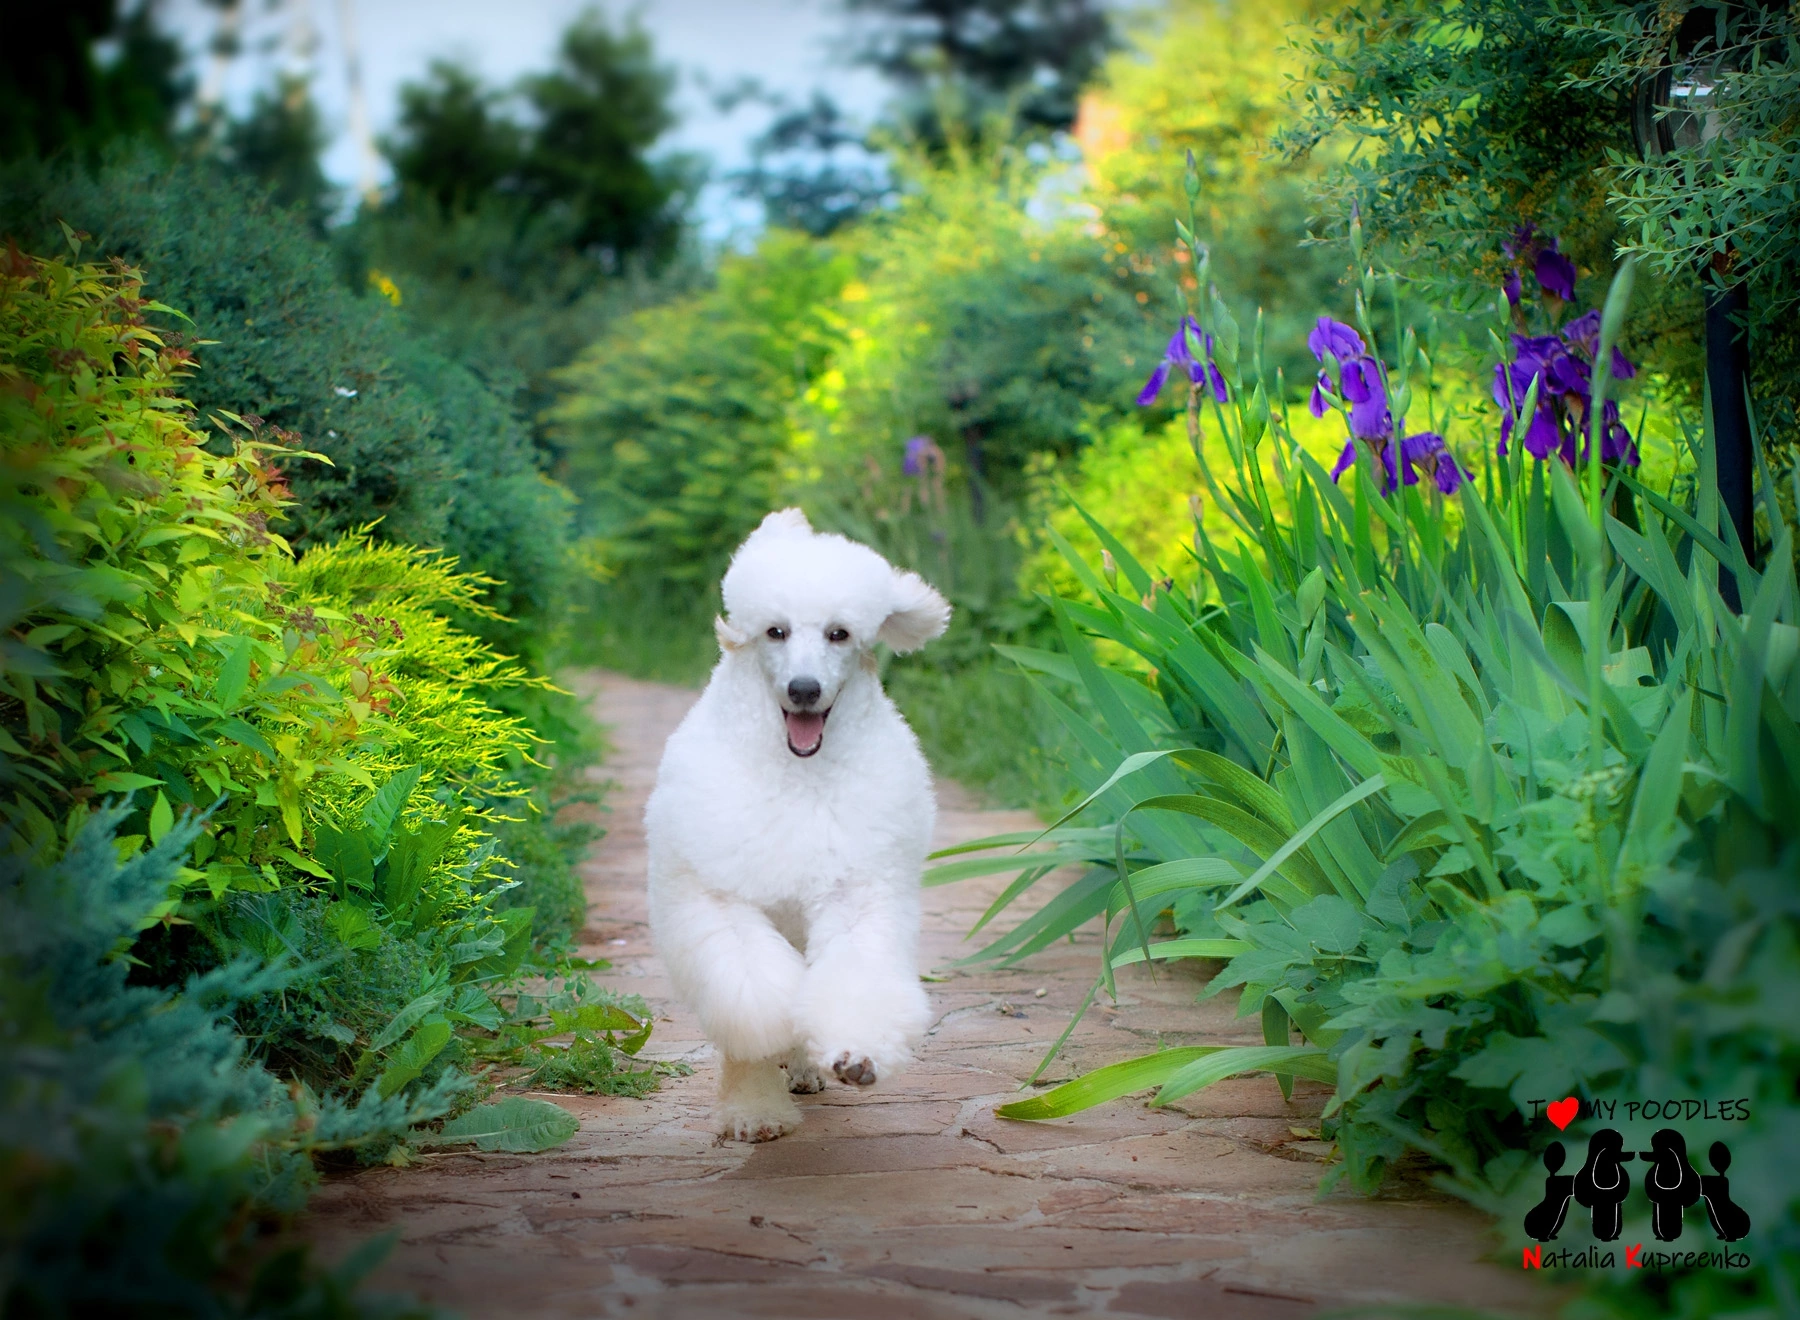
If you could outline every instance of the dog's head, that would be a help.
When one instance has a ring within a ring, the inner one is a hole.
[[[726,614],[715,626],[723,650],[753,658],[770,685],[772,695],[785,720],[788,747],[795,756],[810,757],[822,746],[825,722],[840,693],[878,640],[903,653],[920,647],[946,630],[951,611],[946,601],[918,575],[896,569],[873,550],[837,535],[814,533],[800,509],[772,512],[735,553],[722,585]]]

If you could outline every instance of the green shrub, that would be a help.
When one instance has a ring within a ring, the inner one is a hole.
[[[134,273],[14,254],[0,282],[0,454],[5,458],[7,580],[16,584],[0,707],[9,778],[0,813],[35,849],[55,848],[71,809],[103,793],[138,792],[125,847],[162,842],[182,817],[206,814],[192,859],[140,943],[144,959],[165,981],[232,958],[243,948],[310,964],[315,981],[283,992],[284,1026],[258,1025],[267,1049],[313,1082],[393,1093],[454,1063],[453,1030],[492,1031],[503,1017],[483,988],[515,975],[530,954],[534,908],[498,903],[514,884],[494,829],[531,842],[538,861],[559,848],[544,831],[555,772],[536,765],[530,787],[510,777],[538,745],[523,720],[488,704],[487,693],[543,693],[548,686],[453,624],[446,615],[483,616],[485,583],[436,553],[349,536],[294,560],[268,523],[285,504],[280,466],[292,451],[229,418],[223,457],[209,451],[176,389],[188,370],[187,353],[156,338]],[[549,877],[558,909],[547,925],[563,932],[577,919],[565,854]]]
[[[1195,524],[1203,580],[1184,592],[1156,580],[1098,521],[1090,524],[1108,556],[1100,571],[1069,551],[1084,594],[1054,602],[1062,654],[1013,651],[1030,668],[1081,684],[1089,715],[1045,695],[1087,753],[1076,766],[1086,824],[1050,831],[1051,851],[947,865],[927,882],[987,871],[1019,871],[1009,902],[1060,863],[1085,863],[1080,879],[974,956],[1015,962],[1097,915],[1108,925],[1097,990],[1123,965],[1185,958],[1228,959],[1205,993],[1240,988],[1239,1014],[1260,1018],[1265,1046],[1180,1048],[1111,1066],[998,1112],[1010,1118],[1050,1118],[1153,1085],[1162,1104],[1244,1071],[1323,1080],[1336,1087],[1325,1118],[1342,1160],[1331,1175],[1373,1192],[1398,1165],[1424,1157],[1462,1194],[1493,1206],[1520,1183],[1545,1136],[1528,1122],[1534,1097],[1752,1093],[1766,1109],[1757,1142],[1792,1139],[1791,1044],[1746,1009],[1797,974],[1793,906],[1758,907],[1768,873],[1792,875],[1800,777],[1800,607],[1787,528],[1760,575],[1720,527],[1706,435],[1694,439],[1693,502],[1684,508],[1640,484],[1627,464],[1530,458],[1516,436],[1509,456],[1463,456],[1460,491],[1440,496],[1428,463],[1418,483],[1389,491],[1375,444],[1351,442],[1345,490],[1288,434],[1221,303],[1201,307],[1230,401],[1214,411],[1234,462],[1221,483],[1240,533],[1228,549]],[[1758,1209],[1751,1294],[1790,1296],[1800,1274],[1796,1198],[1764,1165],[1739,1174]],[[1406,431],[1406,404],[1429,399],[1427,365],[1410,330],[1384,365],[1395,446]],[[1606,362],[1624,320],[1629,271],[1610,296],[1593,360]],[[1724,608],[1717,585],[1720,564],[1736,575],[1751,606],[1742,617]],[[1266,489],[1258,447],[1278,447],[1283,517]],[[1149,932],[1166,912],[1178,938],[1152,944]],[[1373,356],[1378,337],[1363,317],[1360,337]]]
[[[496,613],[476,621],[483,635],[514,654],[531,654],[558,605],[567,570],[567,496],[540,472],[527,431],[510,409],[508,396],[425,344],[379,296],[354,297],[337,283],[330,250],[250,185],[203,163],[170,164],[144,154],[116,156],[93,175],[71,168],[17,167],[0,182],[0,227],[31,249],[46,250],[58,242],[57,220],[92,234],[86,250],[148,269],[159,301],[178,307],[191,321],[151,308],[147,321],[175,342],[211,341],[184,389],[203,415],[225,411],[259,418],[270,428],[294,434],[300,447],[331,460],[294,459],[288,474],[297,501],[290,514],[290,538],[301,548],[377,523],[380,537],[445,550],[470,570],[493,577],[484,600]]]
[[[310,1155],[383,1143],[444,1112],[467,1083],[457,1076],[392,1097],[369,1092],[355,1105],[287,1087],[246,1054],[231,1017],[246,1002],[278,992],[293,975],[240,958],[170,990],[130,984],[123,949],[163,908],[199,822],[182,823],[146,852],[114,840],[123,811],[78,808],[59,849],[32,848],[9,829],[0,832],[0,1308],[10,1315],[122,1314],[163,1317],[332,1317],[425,1315],[423,1308],[356,1299],[351,1290],[382,1253],[364,1250],[330,1275],[309,1267],[300,1248],[270,1255],[256,1246],[258,1220],[298,1209],[312,1180]],[[248,1283],[227,1292],[230,1275]]]

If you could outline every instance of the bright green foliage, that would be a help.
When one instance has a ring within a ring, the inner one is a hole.
[[[977,151],[954,146],[942,160],[908,157],[895,162],[905,190],[898,207],[870,219],[859,236],[860,279],[846,291],[844,345],[805,402],[797,460],[835,497],[876,481],[870,507],[893,506],[904,496],[900,470],[904,442],[914,434],[930,435],[946,454],[955,484],[984,483],[1003,493],[1016,490],[1033,454],[1072,451],[1090,423],[1130,407],[1127,383],[1146,375],[1167,332],[1134,296],[1148,289],[1148,275],[1114,262],[1110,244],[1074,222],[1034,219],[1030,206],[1047,173],[1015,148],[1003,145]]]
[[[278,991],[292,976],[239,959],[169,990],[130,984],[120,950],[159,911],[197,826],[179,823],[149,851],[119,848],[113,836],[121,811],[79,816],[60,858],[28,853],[11,831],[0,832],[0,1307],[9,1315],[119,1314],[199,1318],[420,1316],[424,1310],[352,1298],[356,1280],[379,1260],[380,1250],[361,1252],[329,1275],[307,1266],[302,1248],[277,1253],[253,1268],[256,1218],[297,1209],[310,1178],[309,1153],[390,1141],[411,1125],[441,1115],[467,1083],[456,1077],[391,1098],[368,1093],[355,1107],[287,1087],[246,1055],[230,1016],[243,1002]],[[235,1274],[239,1282],[228,1294],[220,1280]]]
[[[788,447],[786,408],[821,363],[835,325],[832,303],[850,275],[849,259],[832,246],[779,230],[766,238],[754,256],[725,259],[716,290],[631,315],[558,376],[567,396],[549,413],[552,441],[562,455],[561,473],[580,498],[582,522],[604,570],[623,594],[669,588],[689,598],[709,592],[731,551],[778,499]],[[711,618],[702,604],[699,623]]]
[[[1720,518],[1703,436],[1695,504],[1685,509],[1615,471],[1525,459],[1483,463],[1457,499],[1460,523],[1412,486],[1384,497],[1366,446],[1340,489],[1261,403],[1268,386],[1238,352],[1224,304],[1201,308],[1234,402],[1214,415],[1230,441],[1232,472],[1210,475],[1240,526],[1235,547],[1195,530],[1204,580],[1190,592],[1163,588],[1101,524],[1091,526],[1112,560],[1101,571],[1071,555],[1084,594],[1054,602],[1063,653],[1008,650],[1028,668],[1079,685],[1090,715],[1045,694],[1087,753],[1076,768],[1089,824],[1047,831],[1048,850],[945,863],[926,883],[1015,870],[1020,875],[983,924],[1058,864],[1087,863],[1074,884],[971,957],[1017,961],[1098,915],[1108,924],[1100,987],[1124,964],[1181,957],[1229,958],[1206,993],[1241,987],[1239,1014],[1259,1016],[1267,1045],[1148,1060],[1117,1087],[1097,1073],[1006,1112],[1046,1118],[1156,1083],[1163,1103],[1238,1071],[1332,1079],[1337,1089],[1326,1115],[1351,1182],[1372,1191],[1399,1159],[1422,1151],[1466,1194],[1485,1200],[1514,1185],[1530,1159],[1530,1098],[1663,1093],[1676,1074],[1695,1096],[1748,1088],[1768,1099],[1768,1142],[1793,1133],[1793,1098],[1757,1067],[1785,1051],[1741,1005],[1796,975],[1792,904],[1738,929],[1742,949],[1715,928],[1747,921],[1764,871],[1790,875],[1800,853],[1800,605],[1787,530],[1762,492],[1780,536],[1767,574],[1757,575],[1715,530]],[[1763,1214],[1754,1258],[1793,1279],[1793,1190],[1745,1167]],[[1412,334],[1387,359],[1393,398],[1424,397]],[[1717,594],[1719,564],[1739,575],[1750,610],[1732,616]],[[1285,514],[1276,518],[1256,454],[1275,445]],[[1607,306],[1601,357],[1623,323],[1624,295]],[[1184,938],[1150,941],[1163,912]],[[1738,896],[1713,916],[1701,904],[1722,889]]]
[[[4,373],[7,580],[14,584],[0,732],[8,739],[6,818],[36,849],[53,850],[81,825],[80,805],[97,795],[137,792],[130,845],[160,841],[193,813],[207,813],[189,868],[158,910],[194,926],[157,925],[142,940],[142,956],[164,981],[249,951],[321,970],[244,1006],[239,1017],[264,1057],[323,1091],[341,1086],[385,1097],[449,1073],[462,1050],[452,1031],[493,1031],[504,1019],[483,987],[516,975],[530,954],[534,908],[498,902],[511,885],[494,829],[530,839],[529,812],[547,807],[552,771],[540,771],[529,789],[509,777],[537,743],[523,721],[488,704],[487,695],[547,687],[447,619],[482,614],[485,580],[460,573],[441,555],[355,536],[317,547],[296,564],[267,524],[285,503],[279,465],[293,453],[234,422],[227,457],[210,453],[177,389],[188,359],[155,336],[133,272],[14,256],[0,286],[0,373]]]
[[[1304,337],[1318,312],[1348,313],[1348,298],[1339,285],[1341,255],[1324,246],[1303,246],[1318,190],[1340,151],[1335,141],[1299,160],[1270,152],[1270,141],[1293,117],[1291,82],[1305,64],[1295,46],[1317,27],[1322,6],[1309,0],[1270,0],[1260,3],[1181,0],[1142,16],[1132,49],[1113,55],[1085,100],[1076,134],[1090,178],[1090,193],[1116,264],[1145,279],[1153,307],[1172,326],[1182,289],[1194,289],[1194,273],[1168,217],[1185,209],[1181,162],[1192,151],[1202,180],[1194,235],[1210,249],[1215,275],[1236,316],[1248,326],[1261,308],[1265,316],[1270,375],[1284,366],[1289,392],[1305,391],[1310,377]]]
[[[193,320],[150,314],[158,332],[211,343],[183,389],[204,417],[228,410],[298,436],[299,447],[331,459],[291,461],[288,478],[296,498],[285,533],[299,549],[377,523],[379,537],[445,550],[467,569],[496,578],[484,602],[513,621],[464,619],[510,653],[529,655],[567,580],[567,496],[541,474],[525,428],[511,411],[509,398],[425,343],[379,295],[356,297],[339,286],[329,250],[296,217],[271,206],[254,185],[200,164],[169,166],[146,154],[120,157],[92,176],[76,171],[16,171],[0,183],[0,227],[45,251],[61,243],[56,218],[95,236],[84,250],[102,257],[119,256],[147,270],[157,297]]]
[[[1615,180],[1613,203],[1622,224],[1622,245],[1668,275],[1700,268],[1727,254],[1729,274],[1753,284],[1757,317],[1769,322],[1791,311],[1800,297],[1800,154],[1794,150],[1793,106],[1800,97],[1800,20],[1790,8],[1691,5],[1686,16],[1671,7],[1639,3],[1626,6],[1578,4],[1566,18],[1580,21],[1579,32],[1596,44],[1601,56],[1586,80],[1595,89],[1629,97],[1639,77],[1663,61],[1678,30],[1691,28],[1702,69],[1714,64],[1712,110],[1728,128],[1695,146],[1681,147],[1653,162],[1628,149],[1608,154]]]

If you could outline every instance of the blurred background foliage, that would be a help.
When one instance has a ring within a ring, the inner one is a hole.
[[[559,810],[581,794],[599,735],[549,675],[578,662],[696,683],[712,663],[716,580],[732,548],[769,507],[789,502],[930,576],[957,606],[950,636],[885,673],[938,768],[992,801],[1059,814],[1093,772],[1078,723],[1120,691],[1185,730],[1197,713],[1123,643],[1094,636],[1099,685],[1078,681],[1065,606],[1129,557],[1203,612],[1243,603],[1202,547],[1238,538],[1245,513],[1208,475],[1234,465],[1284,523],[1302,454],[1329,467],[1344,440],[1337,415],[1311,416],[1314,318],[1415,327],[1427,423],[1470,470],[1485,471],[1498,414],[1485,381],[1510,329],[1493,314],[1520,224],[1560,238],[1580,302],[1596,306],[1622,250],[1644,257],[1624,347],[1641,368],[1630,398],[1647,483],[1677,503],[1700,498],[1701,261],[1751,286],[1753,398],[1771,471],[1751,558],[1767,555],[1793,494],[1796,363],[1792,9],[1659,3],[1171,0],[1138,10],[1083,0],[844,0],[841,50],[889,80],[887,107],[863,123],[822,93],[745,84],[723,95],[770,111],[747,167],[717,181],[762,208],[762,229],[720,248],[699,237],[706,163],[668,148],[678,78],[636,22],[582,15],[537,72],[503,86],[441,61],[404,88],[385,154],[392,184],[351,195],[320,168],[326,128],[304,75],[284,72],[234,114],[197,88],[150,0],[79,0],[12,14],[0,62],[0,212],[17,324],[28,286],[72,316],[157,338],[156,381],[116,359],[106,389],[155,395],[224,499],[251,499],[278,549],[107,541],[143,593],[90,592],[75,515],[140,499],[71,429],[8,453],[11,576],[50,586],[5,596],[7,737],[44,762],[42,783],[9,777],[13,903],[50,871],[113,886],[91,832],[109,829],[148,890],[132,948],[161,995],[250,964],[288,961],[289,982],[232,981],[246,1062],[354,1107],[429,1092],[430,1104],[342,1123],[343,1149],[390,1156],[482,1057],[511,1058],[571,1013],[603,1035],[635,1019],[566,979],[553,1006],[506,989],[518,969],[560,970],[585,916],[574,864],[589,832]],[[1718,16],[1751,70],[1731,83],[1734,132],[1651,169],[1635,153],[1631,91],[1683,23]],[[1181,377],[1144,407],[1133,402],[1191,309],[1263,394],[1283,441],[1248,454],[1216,408],[1185,409]],[[202,755],[171,725],[110,725],[153,688],[144,640],[97,630],[120,609],[160,647],[167,628],[211,629],[181,652],[213,703],[181,718],[243,725],[275,754],[227,738]],[[412,838],[457,823],[427,869],[447,903],[425,915],[380,897],[397,872],[331,841],[375,826],[371,803],[394,782],[406,808],[383,826]],[[89,388],[81,361],[8,345],[8,381],[46,397]],[[106,472],[61,506],[38,464],[82,452]],[[646,1075],[602,1042],[588,1085],[643,1089]],[[1377,297],[1343,241],[1360,215],[1367,261],[1402,273]],[[322,1276],[304,1274],[321,1314],[364,1305]],[[51,718],[27,719],[25,692],[63,668]],[[411,641],[379,646],[360,617],[396,621]],[[485,938],[501,946],[461,964],[447,951]],[[191,840],[178,813],[220,804]],[[449,745],[431,716],[464,701]],[[228,636],[252,639],[241,685]],[[206,1260],[238,1249],[210,1225]],[[332,690],[281,686],[290,667]],[[170,585],[204,567],[207,593]],[[41,967],[9,950],[6,976]],[[97,804],[135,788],[121,815]]]

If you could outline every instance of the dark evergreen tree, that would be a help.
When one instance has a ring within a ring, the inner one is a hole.
[[[858,55],[914,95],[904,114],[914,127],[930,134],[938,118],[926,94],[941,81],[963,99],[962,114],[975,122],[1002,105],[1010,105],[1020,127],[1063,131],[1074,123],[1080,89],[1116,42],[1110,15],[1102,0],[845,0],[850,11],[876,19]]]
[[[535,205],[567,208],[576,246],[616,259],[639,252],[660,259],[672,251],[679,232],[678,206],[683,184],[680,169],[648,160],[648,150],[676,121],[670,101],[674,72],[656,62],[649,36],[634,22],[615,32],[602,17],[590,10],[564,33],[557,66],[550,73],[526,78],[522,89],[537,116],[519,172],[521,190]]]
[[[446,215],[474,210],[485,196],[516,184],[524,154],[524,134],[520,127],[496,112],[501,94],[483,86],[474,71],[451,61],[435,61],[424,82],[405,84],[400,91],[399,131],[384,143],[403,202],[429,202]]]
[[[180,45],[156,28],[153,0],[144,0],[122,16],[118,0],[69,0],[65,3],[26,4],[8,7],[5,40],[0,42],[0,161],[47,155],[66,149],[91,152],[115,137],[141,135],[166,143],[177,111],[190,89],[180,73]],[[109,38],[113,57],[104,62],[97,56],[96,43]]]
[[[809,101],[800,107],[782,106],[773,122],[751,145],[752,164],[732,177],[739,192],[762,201],[768,222],[822,237],[875,208],[892,191],[884,163],[831,97],[815,89]]]
[[[328,140],[305,79],[285,74],[275,88],[259,91],[247,116],[226,125],[223,144],[225,157],[233,167],[265,184],[276,204],[296,210],[316,233],[321,235],[335,201],[335,191],[324,173],[319,160]]]

